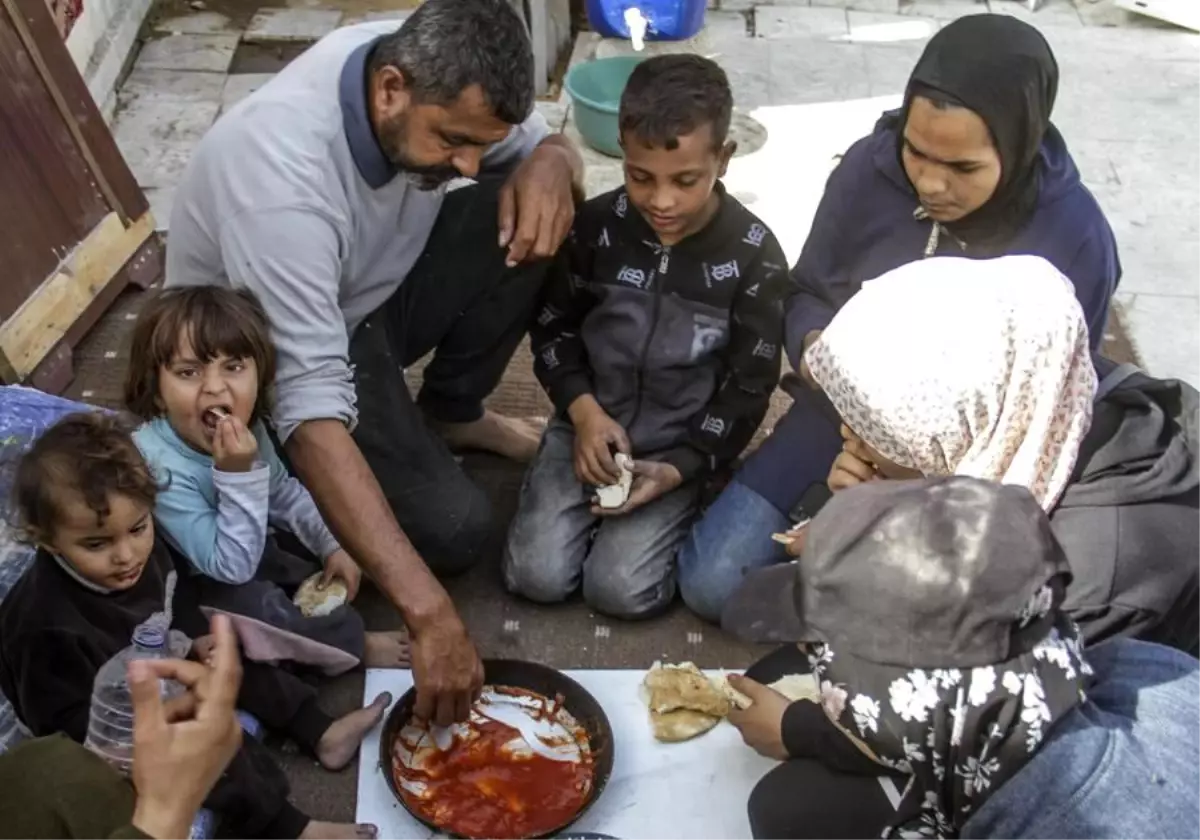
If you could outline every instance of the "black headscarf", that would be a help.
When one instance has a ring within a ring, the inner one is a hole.
[[[899,151],[903,146],[903,133],[914,94],[928,96],[971,109],[986,123],[1002,165],[1001,179],[994,194],[983,206],[962,219],[942,226],[967,245],[989,251],[1001,249],[1028,221],[1036,208],[1040,181],[1039,150],[1048,127],[1058,85],[1058,67],[1047,41],[1035,28],[1009,15],[981,14],[960,18],[942,28],[928,43],[909,80],[899,124]]]

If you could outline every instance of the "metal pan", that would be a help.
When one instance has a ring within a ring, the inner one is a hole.
[[[538,837],[553,837],[577,821],[601,795],[612,773],[614,758],[614,746],[612,728],[601,706],[587,690],[562,672],[537,663],[505,659],[484,659],[485,684],[528,689],[550,698],[561,695],[564,707],[588,733],[593,764],[593,783],[590,797],[573,817]],[[406,692],[392,708],[385,722],[380,742],[381,769],[394,798],[419,822],[440,833],[445,831],[411,810],[399,791],[392,770],[392,747],[399,732],[411,719],[416,697],[415,687]]]

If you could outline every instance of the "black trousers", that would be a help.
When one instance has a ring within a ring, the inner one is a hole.
[[[206,799],[203,805],[217,815],[219,836],[238,838],[262,838],[266,840],[296,840],[311,820],[288,801],[290,786],[285,773],[264,745],[246,735],[240,749]]]
[[[358,327],[350,341],[349,356],[355,370],[358,416],[355,440],[379,482],[401,527],[435,574],[461,573],[479,560],[492,529],[491,507],[484,493],[465,474],[440,437],[426,425],[425,416],[445,422],[469,422],[483,415],[483,400],[494,390],[527,328],[550,263],[505,267],[505,251],[499,247],[497,227],[499,180],[488,180],[448,193],[425,250],[397,292]],[[423,387],[414,401],[402,371],[432,351],[435,355],[425,370]]]
[[[310,818],[289,803],[290,785],[284,772],[266,746],[247,735],[241,748],[205,801],[205,806],[217,814],[223,836],[272,840],[292,840],[300,835]],[[243,661],[243,679],[238,698],[238,707],[254,716],[269,730],[285,733],[311,754],[333,720],[317,706],[315,690],[296,676],[278,667]]]
[[[865,775],[834,770],[817,759],[799,758],[783,762],[765,775],[754,788],[749,799],[748,814],[753,837],[787,840],[794,838],[825,838],[833,840],[879,837],[896,813],[878,779],[884,771],[865,758],[860,765]],[[794,645],[784,645],[746,669],[747,676],[765,685],[786,675],[811,672],[807,657]],[[814,706],[814,725],[829,725],[823,714]],[[901,779],[896,782],[902,790],[905,781]]]
[[[224,836],[284,840],[298,837],[310,819],[288,802],[290,786],[286,776],[266,747],[247,735],[242,746],[205,801],[205,806],[217,814]],[[317,704],[315,689],[295,675],[277,666],[242,660],[243,677],[237,700],[238,707],[257,718],[267,729],[286,734],[311,753],[333,721]],[[200,609],[200,589],[185,560],[172,550],[178,581],[173,601],[173,626],[194,639],[209,633],[209,623]]]

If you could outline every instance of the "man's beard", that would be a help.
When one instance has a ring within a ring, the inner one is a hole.
[[[445,165],[426,166],[414,163],[407,152],[407,121],[405,115],[401,114],[392,118],[381,126],[380,135],[380,143],[385,155],[391,163],[400,169],[411,184],[416,188],[423,191],[433,191],[461,175],[453,166]]]

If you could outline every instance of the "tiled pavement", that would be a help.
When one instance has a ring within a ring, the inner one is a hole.
[[[1045,31],[1063,67],[1056,120],[1117,233],[1126,270],[1117,307],[1145,364],[1154,372],[1200,382],[1198,323],[1200,120],[1200,37],[1137,20],[1128,20],[1105,3],[1050,1],[1034,15],[1013,0],[989,0],[991,9],[1025,16]],[[866,0],[758,3],[753,0],[720,0],[701,35],[689,43],[656,48],[693,49],[718,59],[729,73],[741,113],[737,122],[742,151],[729,168],[728,187],[773,227],[793,260],[798,254],[835,155],[868,130],[882,109],[894,105],[926,38],[948,19],[989,8],[972,0]],[[343,13],[349,0],[303,0],[304,9],[248,11],[226,17],[216,1],[207,10],[159,18],[120,95],[114,134],[165,227],[173,190],[195,143],[215,118],[268,79],[302,45],[355,18],[404,15],[354,1],[354,13]],[[532,658],[560,667],[646,667],[654,658],[693,659],[702,665],[732,667],[745,665],[754,654],[679,610],[650,623],[621,626],[595,617],[580,603],[545,609],[505,597],[500,590],[497,563],[491,562],[449,586],[484,654]],[[118,402],[126,333],[142,296],[127,293],[79,349],[73,396],[104,404]],[[327,775],[301,756],[286,754],[296,800],[318,817],[351,819],[356,771]],[[546,410],[524,352],[516,357],[491,404],[499,410],[526,413]],[[502,523],[512,513],[520,473],[487,457],[467,457],[469,471],[487,489]],[[322,688],[322,702],[333,711],[348,711],[362,695],[361,676],[350,675]],[[621,182],[619,163],[586,149],[589,193],[598,193]],[[369,589],[359,600],[370,627],[395,627],[395,612]],[[620,52],[628,46],[584,34],[577,40],[574,61]],[[551,122],[577,138],[565,97],[537,104]]]

